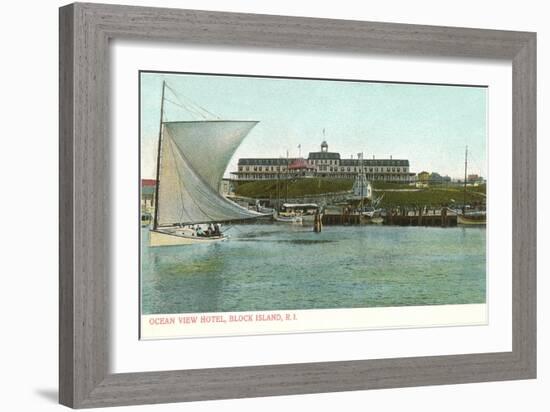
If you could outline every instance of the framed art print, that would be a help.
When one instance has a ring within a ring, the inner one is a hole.
[[[371,328],[482,324],[487,322],[486,291],[487,276],[486,233],[488,200],[486,158],[488,90],[487,86],[375,82],[342,80],[151,72],[139,72],[140,114],[141,338],[342,330]],[[394,152],[388,156],[367,155],[367,149],[375,153]]]
[[[535,377],[536,354],[535,295],[535,34],[529,33],[89,4],[75,4],[60,8],[61,237],[60,280],[60,401],[70,407],[91,407],[529,378]]]

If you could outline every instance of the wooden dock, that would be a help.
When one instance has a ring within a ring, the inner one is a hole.
[[[390,213],[383,217],[383,225],[406,226],[446,227],[453,227],[457,226],[457,216],[453,214],[449,215],[444,208],[440,213],[432,213],[424,214],[420,211],[411,212],[405,213],[398,211]],[[370,224],[368,218],[355,214],[340,213],[342,214],[329,213],[323,215],[322,220],[323,225],[355,225]]]

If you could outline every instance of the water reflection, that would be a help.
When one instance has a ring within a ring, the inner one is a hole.
[[[230,241],[214,244],[151,248],[147,246],[148,230],[143,228],[142,263],[142,306],[144,314],[289,309],[351,308],[358,307],[467,303],[485,303],[485,229],[365,226],[347,227],[335,226],[327,227],[320,233],[314,233],[310,228],[275,225],[236,225],[230,230]]]

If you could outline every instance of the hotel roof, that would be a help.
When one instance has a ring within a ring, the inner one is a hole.
[[[401,159],[364,159],[362,163],[366,166],[394,166],[409,167],[409,160]],[[340,165],[345,166],[357,166],[361,164],[361,159],[343,159],[340,161]]]
[[[327,159],[340,159],[340,154],[336,152],[310,152],[308,158],[308,159],[312,160]]]
[[[297,158],[240,158],[238,161],[238,165],[285,165],[289,164]]]

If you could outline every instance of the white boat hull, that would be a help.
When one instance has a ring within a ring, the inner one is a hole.
[[[170,233],[162,231],[156,231],[152,230],[149,232],[150,236],[149,243],[151,247],[184,245],[216,243],[227,240],[227,236],[217,236],[205,237],[193,236],[189,233],[185,231],[175,232]]]
[[[458,216],[457,214],[457,224],[460,225],[465,225],[470,226],[468,225],[477,226],[482,226],[486,225],[486,218],[485,216],[479,217],[474,218],[465,216],[459,214]]]
[[[303,220],[301,216],[286,217],[280,216],[274,216],[275,221],[283,223],[298,224],[302,224]]]

